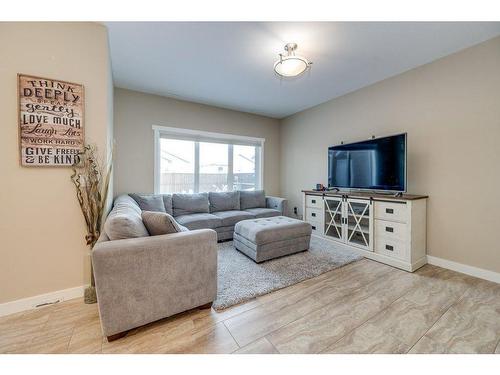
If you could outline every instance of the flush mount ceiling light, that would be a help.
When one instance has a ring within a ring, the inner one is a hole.
[[[299,75],[306,71],[310,67],[312,63],[305,58],[294,53],[297,48],[297,43],[287,43],[284,48],[287,53],[285,54],[279,54],[279,60],[275,62],[274,67],[274,71],[279,75],[283,77],[294,77]]]

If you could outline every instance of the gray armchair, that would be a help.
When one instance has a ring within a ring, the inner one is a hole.
[[[111,341],[123,336],[130,329],[197,307],[210,307],[217,295],[217,233],[210,229],[196,230],[165,235],[109,241],[104,234],[93,250],[92,257],[100,317],[104,335]]]

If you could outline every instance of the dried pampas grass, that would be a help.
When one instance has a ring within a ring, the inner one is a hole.
[[[98,157],[97,145],[86,145],[80,153],[78,162],[72,165],[73,174],[71,175],[71,179],[75,186],[77,198],[83,215],[85,219],[87,230],[85,237],[86,244],[92,249],[97,241],[100,235],[103,217],[105,213],[112,168],[112,164],[110,161],[105,167]],[[85,303],[96,303],[95,286],[92,265],[91,266],[91,286],[85,290]]]

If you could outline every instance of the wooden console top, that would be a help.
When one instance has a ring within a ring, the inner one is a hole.
[[[341,196],[346,195],[351,198],[358,198],[365,199],[370,198],[379,200],[402,201],[409,201],[414,200],[425,199],[429,197],[427,195],[423,195],[403,194],[402,196],[396,197],[390,194],[385,194],[362,192],[339,192],[327,191],[305,190],[301,191],[309,195],[328,196]]]

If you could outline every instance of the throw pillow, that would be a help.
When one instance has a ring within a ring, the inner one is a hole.
[[[138,204],[142,211],[166,212],[165,208],[164,199],[162,195],[147,194],[138,194],[132,193],[134,194],[129,194]]]
[[[172,216],[164,212],[142,211],[142,220],[150,235],[153,236],[181,232],[182,230]]]

